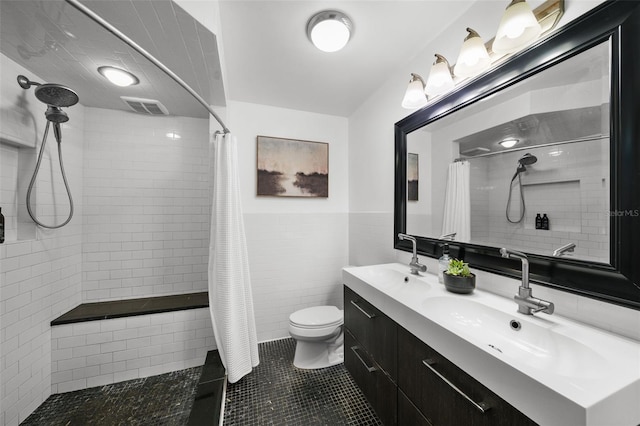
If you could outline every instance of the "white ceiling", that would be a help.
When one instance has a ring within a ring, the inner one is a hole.
[[[348,117],[374,91],[385,82],[396,67],[408,62],[476,0],[372,0],[338,1],[296,0],[270,1],[220,0],[221,34],[225,58],[226,78],[223,86],[215,36],[170,0],[81,0],[85,4],[142,46],[176,73],[211,104],[221,106],[228,99]],[[208,113],[186,92],[150,62],[62,0],[0,0],[0,51],[29,70],[28,78],[67,85],[78,92],[82,105],[114,109],[127,109],[120,96],[130,96],[160,100],[172,114],[195,117],[207,117]],[[323,9],[338,9],[348,14],[354,22],[355,32],[349,44],[342,51],[330,54],[317,50],[306,38],[306,23],[313,14]],[[133,71],[140,79],[140,85],[123,88],[114,87],[95,71],[99,65],[114,65]]]
[[[195,99],[156,66],[106,30],[64,1],[60,0],[0,0],[0,51],[28,70],[27,77],[37,81],[64,84],[79,93],[81,104],[94,107],[129,110],[119,96],[127,96],[160,100],[173,115],[207,118],[209,114]],[[170,0],[82,0],[88,7],[140,45],[178,75],[212,105],[225,105],[225,96],[215,35]],[[103,64],[127,69],[138,76],[140,84],[124,88],[114,86],[97,73],[97,68]],[[17,78],[3,73],[3,78]]]
[[[374,91],[386,80],[397,66],[406,63],[425,47],[430,41],[473,4],[475,0],[379,0],[333,1],[296,0],[282,1],[259,0],[255,1],[233,0],[221,0],[220,7],[223,46],[227,76],[225,82],[228,99],[348,117]],[[306,23],[313,14],[326,9],[335,9],[346,13],[354,23],[355,31],[348,45],[341,52],[325,53],[315,48],[306,36]]]

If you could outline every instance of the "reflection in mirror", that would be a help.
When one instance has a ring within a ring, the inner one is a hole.
[[[610,42],[605,42],[463,109],[436,121],[407,135],[407,152],[418,154],[420,177],[418,200],[407,204],[407,234],[434,238],[456,231],[456,240],[481,245],[499,247],[507,246],[516,250],[548,256],[561,256],[609,264],[609,233],[610,165],[609,156]],[[507,140],[516,141],[513,146],[499,144]],[[569,244],[576,244],[569,249],[557,250]]]

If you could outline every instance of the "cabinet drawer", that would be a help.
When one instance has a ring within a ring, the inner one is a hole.
[[[353,335],[360,344],[362,349],[370,354],[394,382],[397,376],[397,327],[396,323],[364,299],[344,285],[344,306],[345,326]]]
[[[423,414],[430,423],[435,426],[456,424],[498,426],[535,425],[534,422],[444,357],[404,329],[399,326],[398,335],[399,362],[402,367],[399,371],[398,386]]]
[[[425,426],[432,426],[419,410],[408,398],[401,390],[398,390],[398,425]]]
[[[363,349],[348,330],[344,334],[345,338],[345,354],[344,363],[345,367],[365,396],[384,425],[391,426],[397,424],[397,387]]]

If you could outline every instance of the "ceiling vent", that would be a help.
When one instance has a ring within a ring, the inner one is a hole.
[[[161,115],[170,115],[167,109],[159,100],[122,96],[120,97],[127,106],[135,112],[143,114],[156,116]]]

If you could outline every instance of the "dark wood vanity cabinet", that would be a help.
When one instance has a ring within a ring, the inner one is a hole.
[[[344,290],[345,340],[345,366],[368,400],[373,407],[381,421],[386,425],[397,425],[397,419],[397,324],[379,310],[345,286]]]
[[[344,290],[345,322],[345,366],[385,425],[420,426],[441,426],[454,425],[477,426],[523,426],[536,425],[533,421],[398,324],[345,285]]]
[[[472,377],[402,327],[398,327],[398,347],[399,357],[398,386],[432,425],[457,425],[500,426],[535,425],[535,423]]]
[[[391,378],[395,382],[397,375],[397,324],[374,306],[345,286],[344,291],[344,313],[346,326],[356,339],[375,360],[375,361]]]

